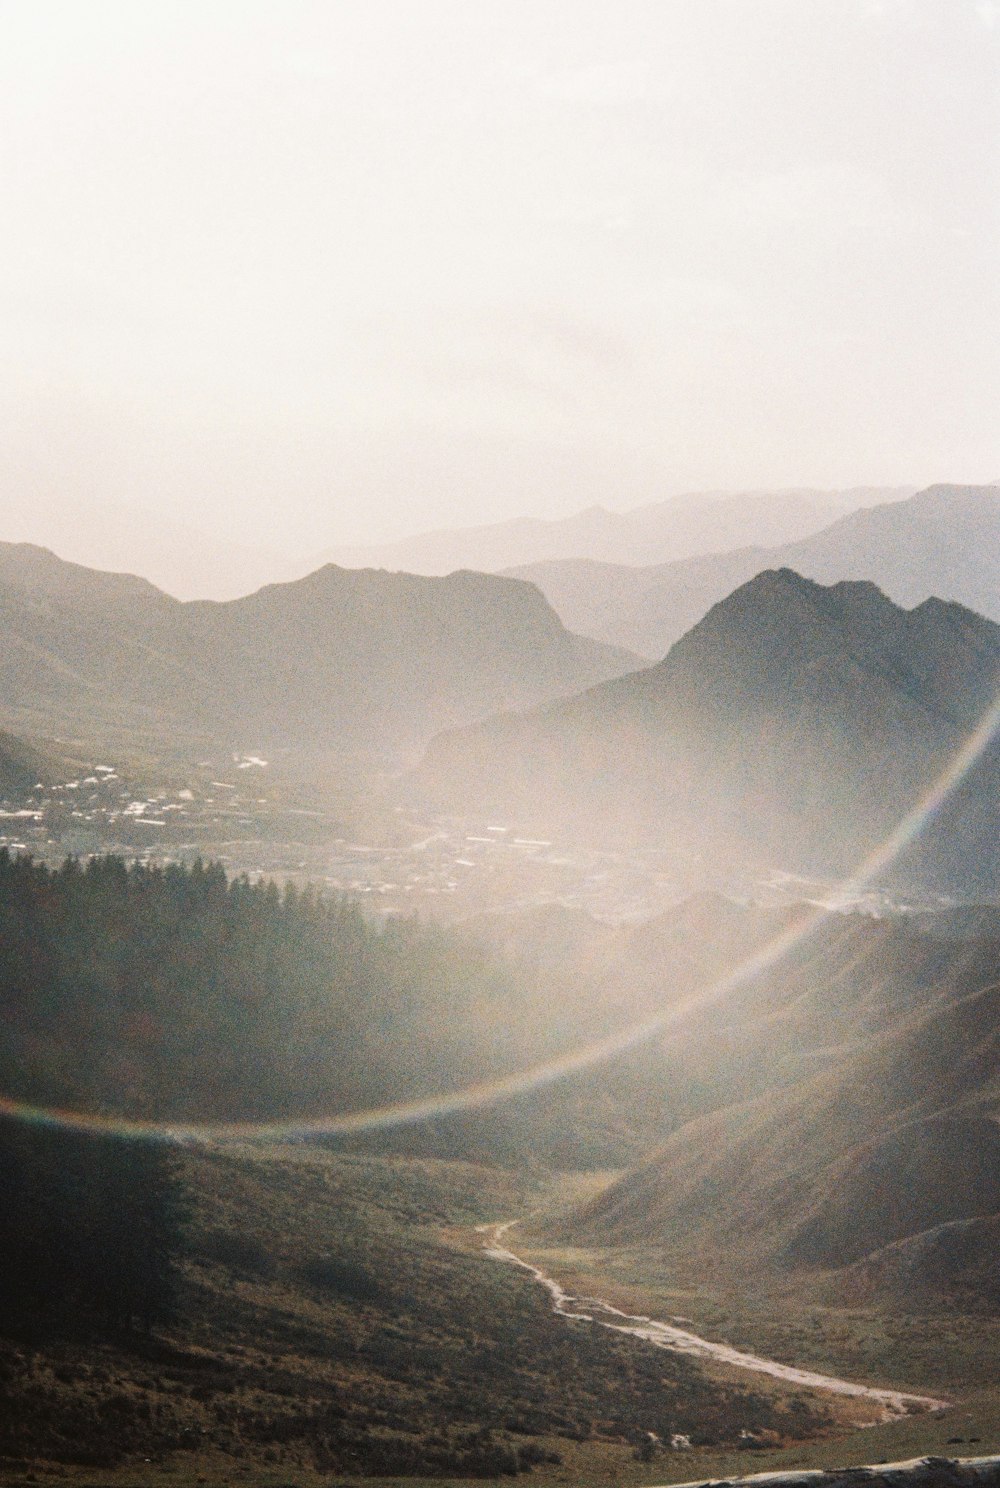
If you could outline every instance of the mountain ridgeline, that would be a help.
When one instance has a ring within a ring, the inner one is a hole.
[[[441,579],[327,567],[293,583],[270,586],[237,601],[181,603],[135,576],[103,573],[63,562],[42,548],[0,545],[0,620],[5,640],[0,672],[3,720],[20,733],[127,739],[154,748],[186,738],[240,748],[361,751],[389,761],[410,755],[440,728],[467,722],[504,708],[529,706],[622,673],[637,663],[630,654],[569,634],[538,590],[525,582],[462,571]]]
[[[909,498],[853,511],[818,532],[778,546],[742,546],[726,552],[706,550],[678,561],[639,566],[565,558],[510,568],[511,574],[537,583],[569,628],[657,660],[716,603],[762,570],[785,567],[825,584],[851,579],[873,580],[896,603],[911,607],[932,596],[956,601],[1000,622],[1000,486],[972,487],[939,485]]]
[[[490,572],[550,560],[572,559],[603,563],[642,564],[682,559],[696,554],[724,552],[740,545],[788,542],[819,531],[845,513],[869,505],[899,500],[912,494],[912,488],[857,488],[842,490],[791,489],[762,491],[687,493],[619,512],[599,505],[560,519],[520,518],[479,527],[432,531],[386,544],[333,549],[326,557],[347,567],[376,566],[427,574],[445,574],[458,567]]]
[[[504,812],[505,818],[611,840],[662,844],[719,862],[750,857],[814,871],[846,873],[885,840],[931,788],[995,702],[1000,688],[1000,626],[956,604],[931,599],[908,611],[896,606],[871,583],[847,582],[825,588],[788,570],[762,573],[717,605],[657,665],[524,715],[507,715],[435,739],[414,779],[414,789],[441,806]],[[901,875],[984,892],[999,883],[993,844],[1000,822],[1000,748],[992,739],[896,866]]]

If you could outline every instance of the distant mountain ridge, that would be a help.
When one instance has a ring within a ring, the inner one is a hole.
[[[903,500],[853,511],[815,534],[775,547],[746,547],[643,567],[565,560],[511,567],[510,574],[538,584],[568,627],[657,660],[724,595],[765,569],[787,567],[827,585],[843,579],[871,579],[895,602],[910,607],[933,595],[961,603],[993,619],[1000,620],[1000,486],[977,487],[937,485]]]
[[[640,565],[727,550],[741,545],[785,542],[820,530],[846,511],[872,504],[902,499],[915,489],[858,487],[842,491],[803,489],[767,491],[692,493],[618,513],[599,506],[559,519],[521,518],[478,527],[430,532],[388,543],[332,549],[322,557],[348,567],[371,566],[440,576],[460,567],[490,572],[551,560],[578,559]]]
[[[16,545],[28,544],[54,550],[64,560],[99,570],[138,572],[172,596],[181,599],[208,597],[221,600],[243,595],[267,582],[294,579],[307,572],[310,564],[298,554],[245,542],[237,535],[224,536],[143,506],[119,500],[81,501],[69,522],[64,499],[36,491],[29,494],[6,491],[0,497],[0,543]]]
[[[1000,627],[960,606],[932,599],[907,612],[891,602],[872,584],[852,581],[825,588],[788,570],[762,573],[714,607],[658,664],[523,716],[507,715],[433,741],[413,786],[441,805],[505,812],[505,819],[559,827],[603,839],[673,843],[701,855],[763,859],[783,866],[846,872],[885,838],[928,789],[1000,692]],[[991,834],[1000,828],[1000,749],[995,741],[905,860],[915,872],[940,873],[946,881],[1000,883]]]
[[[635,657],[568,633],[537,589],[519,580],[460,572],[444,579],[325,568],[305,578],[229,602],[176,601],[141,578],[73,566],[31,545],[0,545],[0,717],[26,733],[123,733],[154,741],[189,736],[231,745],[361,751],[388,760],[413,752],[441,727],[472,720],[502,708],[530,706],[631,669]]]

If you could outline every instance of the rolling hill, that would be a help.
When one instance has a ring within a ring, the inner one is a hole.
[[[1000,686],[1000,627],[955,604],[932,599],[908,611],[893,604],[872,583],[842,583],[825,588],[788,570],[760,574],[717,605],[657,665],[522,716],[507,714],[435,739],[412,783],[425,799],[454,808],[502,811],[506,820],[567,830],[593,840],[668,843],[712,863],[749,859],[826,872],[846,872],[886,837],[929,788],[997,697]],[[996,885],[998,872],[992,844],[1000,822],[1000,753],[995,740],[896,867],[898,872],[945,884]]]
[[[530,706],[629,670],[636,658],[568,633],[535,587],[519,581],[466,572],[442,579],[325,568],[297,582],[269,586],[241,600],[177,602],[141,578],[86,569],[29,545],[0,545],[0,692],[3,721],[24,732],[89,737],[128,737],[157,745],[186,739],[218,742],[227,747],[358,751],[390,761],[418,749],[437,729],[481,717],[501,708]]]
[[[787,567],[827,585],[849,578],[873,580],[895,602],[910,607],[932,596],[959,602],[995,620],[1000,620],[1000,487],[967,487],[939,485],[905,499],[853,511],[820,532],[776,547],[746,547],[636,568],[620,563],[569,560],[538,562],[510,569],[511,574],[537,584],[569,628],[657,660],[720,599],[764,569]]]

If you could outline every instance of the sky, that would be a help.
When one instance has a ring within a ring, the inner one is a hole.
[[[692,489],[996,481],[1000,476],[1000,0],[271,0],[60,0],[0,0],[0,538],[32,536],[32,523],[85,524],[97,507],[125,503],[160,519],[290,553],[529,514],[554,518],[597,503],[619,510]]]

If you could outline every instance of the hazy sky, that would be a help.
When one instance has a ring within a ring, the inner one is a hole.
[[[1000,477],[1000,0],[270,0],[0,1],[0,438],[3,506],[65,502],[67,521],[83,521],[90,501],[131,501],[179,519],[297,548],[522,514],[560,515],[596,502],[622,508],[688,488],[990,480]]]

